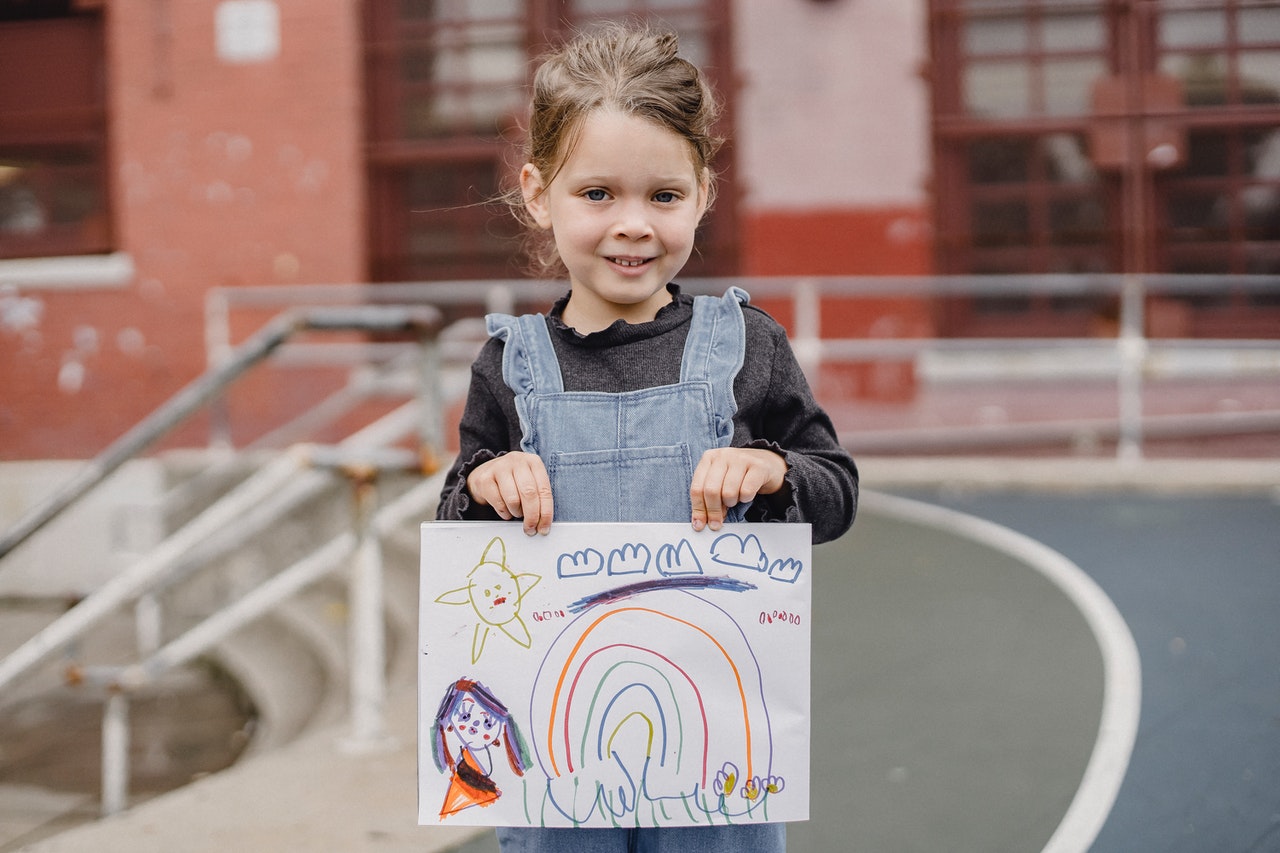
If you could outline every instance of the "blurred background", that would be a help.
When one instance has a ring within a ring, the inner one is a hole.
[[[360,670],[412,678],[394,662],[414,645],[417,554],[412,522],[430,515],[437,470],[451,458],[460,403],[486,311],[544,310],[565,284],[527,280],[516,221],[497,199],[519,168],[529,73],[545,48],[602,19],[648,20],[678,31],[683,54],[706,70],[724,103],[718,196],[680,283],[697,293],[737,284],[788,327],[802,366],[871,487],[943,488],[934,500],[1004,513],[1028,527],[1063,510],[1052,502],[1034,519],[948,491],[947,477],[1022,488],[1136,487],[1250,495],[1260,537],[1272,536],[1280,424],[1280,2],[1253,0],[0,0],[0,656],[0,849],[125,806],[342,719],[365,745],[381,740],[380,683],[360,683]],[[1270,546],[1253,544],[1250,566],[1263,610],[1276,602]],[[1267,694],[1251,724],[1274,727],[1275,695]],[[385,617],[386,629],[356,628],[359,606]],[[336,578],[353,560],[379,583]],[[1089,541],[1090,529],[1072,526],[1066,542]],[[1273,803],[1254,811],[1276,826]]]
[[[545,46],[600,18],[653,18],[679,31],[684,54],[707,69],[725,103],[720,195],[684,277],[899,277],[860,289],[824,287],[798,318],[787,286],[756,297],[796,333],[830,339],[1114,339],[1121,331],[1123,275],[1141,275],[1129,332],[1163,340],[1275,339],[1280,322],[1280,5],[1267,2],[1024,2],[984,0],[791,0],[763,3],[614,0],[209,0],[5,0],[0,3],[0,422],[0,459],[89,458],[285,306],[326,298],[291,287],[409,282],[465,282],[523,278],[516,223],[494,200],[518,167],[527,74]],[[963,381],[1039,378],[1044,359],[1009,359],[1009,348],[950,345],[843,355],[844,366],[813,373],[826,401],[849,429],[908,425],[999,426],[1036,401],[982,400]],[[1145,366],[1172,384],[1162,414],[1241,415],[1278,408],[1271,379],[1215,396],[1203,380],[1273,370],[1274,360],[1247,347],[1204,344]],[[314,404],[343,377],[311,363],[312,375],[258,373],[234,394],[219,439],[245,445]],[[1048,359],[1073,381],[1115,374],[1111,355],[1085,343]],[[205,419],[168,438],[171,446],[203,446],[211,440]],[[1115,398],[1079,400],[1076,418],[1114,416]],[[471,284],[450,316],[479,313],[484,286]],[[545,305],[562,289],[551,283],[529,298]]]

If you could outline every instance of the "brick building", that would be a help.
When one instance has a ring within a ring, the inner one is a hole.
[[[1154,272],[1280,274],[1280,3],[1231,0],[1204,3],[945,0],[132,0],[0,0],[0,459],[90,457],[205,368],[203,300],[212,287],[518,277],[512,222],[487,204],[510,173],[531,59],[575,25],[625,14],[654,15],[680,31],[686,55],[708,69],[727,103],[722,191],[689,274],[791,275]],[[845,335],[889,328],[900,334],[1086,333],[1107,306],[1083,296],[1076,300],[956,300],[940,306],[906,298],[823,312],[824,332]],[[1227,291],[1172,312],[1176,333],[1275,328],[1275,303]],[[265,424],[316,399],[309,382],[263,383],[246,393]],[[197,422],[174,440],[199,445],[206,436]]]

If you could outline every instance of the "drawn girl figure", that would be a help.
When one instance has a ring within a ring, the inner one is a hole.
[[[464,678],[457,681],[446,691],[436,715],[433,751],[436,766],[442,772],[448,771],[453,775],[440,812],[442,818],[473,806],[486,806],[497,800],[502,793],[491,778],[494,769],[490,748],[503,748],[511,769],[520,777],[529,766],[530,760],[527,748],[506,707],[486,688],[478,682]],[[450,743],[456,744],[456,753]]]

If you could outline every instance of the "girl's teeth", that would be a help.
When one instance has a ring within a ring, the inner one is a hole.
[[[637,260],[615,259],[615,262],[622,266],[633,267],[637,267],[643,264],[644,260]]]

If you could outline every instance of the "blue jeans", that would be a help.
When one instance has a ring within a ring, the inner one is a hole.
[[[705,827],[589,828],[521,828],[499,827],[496,831],[502,853],[786,853],[785,824],[748,824]]]

